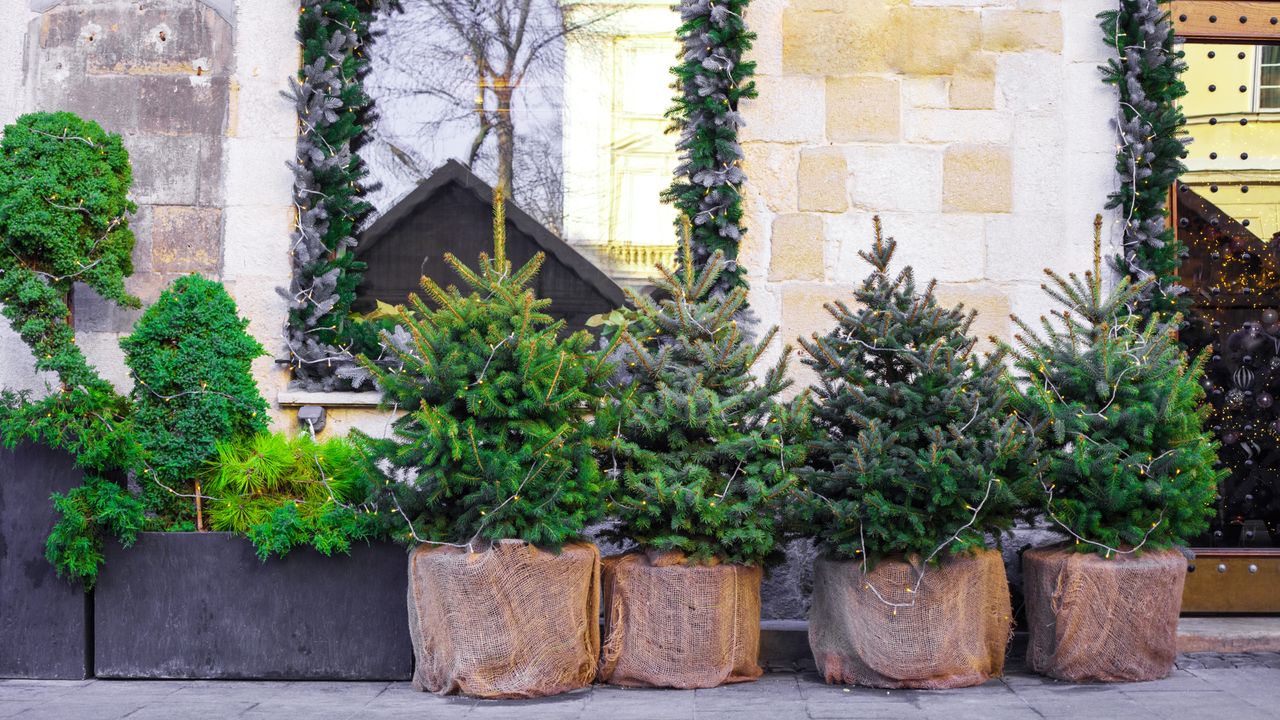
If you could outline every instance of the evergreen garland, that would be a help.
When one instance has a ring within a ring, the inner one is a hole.
[[[726,263],[721,252],[714,253],[705,267],[691,272],[691,244],[686,234],[682,272],[676,274],[663,267],[657,285],[658,300],[628,290],[633,309],[622,332],[623,358],[631,378],[615,389],[615,400],[596,420],[615,433],[612,456],[623,481],[614,496],[617,523],[607,534],[639,544],[643,550],[682,551],[690,561],[760,565],[777,552],[781,529],[779,517],[783,501],[796,487],[796,470],[804,460],[804,441],[809,424],[807,392],[786,404],[776,398],[793,383],[786,377],[791,348],[757,381],[750,370],[778,333],[775,326],[758,342],[751,342],[734,318],[746,304],[747,288],[736,287],[726,295],[710,293]]]
[[[1098,14],[1107,42],[1118,54],[1102,67],[1105,82],[1117,86],[1119,93],[1117,171],[1121,187],[1109,196],[1108,208],[1117,209],[1124,224],[1122,252],[1113,260],[1117,269],[1139,281],[1152,278],[1136,301],[1142,312],[1184,312],[1188,304],[1178,276],[1184,252],[1173,228],[1167,223],[1169,190],[1183,172],[1186,138],[1181,137],[1185,120],[1178,101],[1188,92],[1179,75],[1187,68],[1181,52],[1174,50],[1174,30],[1163,0],[1121,0],[1118,9]]]
[[[678,31],[683,49],[681,64],[672,68],[677,94],[674,107],[666,114],[673,120],[672,131],[678,132],[681,160],[675,172],[675,180],[663,197],[673,203],[692,226],[693,261],[698,268],[706,264],[717,250],[725,256],[725,266],[713,290],[723,293],[735,287],[746,287],[745,270],[736,263],[744,231],[741,189],[746,177],[741,167],[743,155],[737,136],[743,120],[738,107],[742,99],[755,97],[754,62],[742,60],[755,37],[746,27],[744,16],[750,0],[682,0],[678,8],[683,22]]]
[[[364,266],[353,254],[358,226],[372,208],[363,198],[364,163],[356,152],[370,120],[371,102],[361,83],[369,63],[364,49],[371,39],[370,26],[377,12],[395,7],[395,0],[302,0],[297,37],[302,45],[302,65],[290,95],[296,105],[300,126],[293,172],[297,224],[290,251],[294,275],[286,295],[291,307],[284,336],[295,383],[305,390],[326,391],[361,382],[362,373],[354,372],[355,353],[377,348],[374,332],[349,317]]]

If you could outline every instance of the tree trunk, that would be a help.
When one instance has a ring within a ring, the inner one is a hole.
[[[508,198],[513,197],[514,190],[513,171],[515,136],[514,123],[512,115],[512,104],[514,88],[508,84],[505,78],[498,78],[494,89],[497,100],[497,111],[496,126],[498,142],[498,162],[497,183],[506,190]]]

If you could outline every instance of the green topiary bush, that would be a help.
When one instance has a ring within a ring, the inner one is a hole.
[[[56,373],[59,384],[42,397],[6,389],[0,393],[0,437],[8,447],[27,440],[68,451],[86,472],[85,485],[53,499],[61,517],[48,539],[47,556],[59,571],[92,586],[101,558],[101,529],[114,531],[127,545],[142,522],[140,507],[122,488],[106,478],[135,465],[139,454],[132,434],[129,402],[92,368],[76,344],[70,300],[74,282],[82,282],[106,298],[133,308],[141,303],[125,291],[124,279],[132,272],[131,253],[134,243],[127,216],[136,208],[127,197],[132,178],[128,157],[119,136],[107,133],[95,123],[65,112],[26,114],[4,129],[0,156],[0,310],[33,353],[37,370]]]
[[[746,304],[746,289],[738,286],[724,295],[711,293],[726,262],[718,250],[703,269],[696,271],[688,237],[679,275],[665,269],[657,284],[660,301],[631,293],[635,311],[627,311],[621,357],[630,380],[615,387],[614,402],[602,412],[597,422],[615,433],[609,458],[620,467],[622,481],[611,508],[619,522],[608,531],[616,539],[635,541],[644,549],[683,551],[691,562],[719,561],[759,566],[778,551],[781,505],[796,487],[796,472],[804,458],[804,433],[809,421],[807,394],[785,404],[776,398],[793,383],[786,376],[790,347],[758,382],[750,370],[777,334],[774,327],[758,342],[750,341],[734,319]]]
[[[1014,410],[1038,442],[1038,505],[1058,528],[1074,538],[1078,549],[1107,555],[1137,547],[1163,548],[1185,543],[1206,530],[1213,515],[1217,484],[1228,471],[1217,469],[1216,444],[1203,424],[1211,408],[1203,402],[1203,357],[1189,363],[1175,336],[1179,318],[1144,320],[1133,312],[1150,281],[1132,283],[1126,276],[1109,294],[1103,291],[1098,269],[1082,278],[1047,272],[1052,282],[1044,290],[1063,307],[1052,312],[1054,321],[1042,317],[1043,335],[1018,318],[1018,351],[1010,384]]]
[[[944,549],[956,553],[985,547],[986,535],[1008,529],[1025,500],[1025,476],[1018,464],[1025,442],[1009,412],[1002,380],[1003,351],[982,359],[968,333],[977,313],[939,305],[932,282],[921,291],[909,266],[893,277],[889,269],[897,243],[884,239],[876,217],[874,245],[860,254],[873,270],[854,293],[855,307],[839,300],[825,307],[838,323],[828,334],[801,341],[807,354],[804,363],[817,371],[815,437],[810,443],[810,466],[804,471],[808,494],[802,514],[830,558],[845,560],[916,556],[934,559]]]
[[[352,433],[377,475],[374,505],[397,539],[470,544],[480,540],[521,539],[542,546],[558,546],[579,536],[587,525],[602,514],[610,481],[601,471],[592,452],[600,436],[591,419],[603,401],[611,368],[604,353],[590,351],[593,340],[585,331],[561,338],[562,323],[544,313],[550,301],[537,298],[529,287],[544,259],[541,253],[517,270],[505,255],[503,200],[495,197],[494,257],[481,254],[479,271],[473,271],[450,254],[445,257],[470,290],[444,289],[427,277],[421,282],[434,306],[413,294],[399,327],[382,337],[396,364],[388,369],[361,358],[385,394],[385,403],[407,412],[393,423],[394,436],[385,440]]]
[[[292,439],[280,433],[262,433],[242,442],[217,442],[216,455],[206,470],[202,492],[211,498],[207,506],[211,529],[245,534],[253,541],[263,559],[273,554],[283,555],[299,545],[310,545],[328,556],[334,551],[349,552],[352,540],[370,537],[369,517],[358,511],[357,504],[367,496],[370,488],[361,457],[352,445],[340,437],[319,443],[306,434]]]
[[[245,331],[249,321],[239,318],[235,302],[220,284],[194,274],[177,279],[142,316],[131,335],[120,342],[135,386],[131,394],[135,405],[134,430],[143,453],[143,499],[162,529],[189,529],[196,515],[195,484],[219,441],[244,439],[267,429],[267,406],[256,385],[251,370],[252,360],[266,353],[260,344]]]

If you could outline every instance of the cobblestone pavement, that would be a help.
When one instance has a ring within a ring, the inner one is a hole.
[[[1002,720],[1020,718],[1148,718],[1234,720],[1274,719],[1280,716],[1280,654],[1182,656],[1171,678],[1155,682],[1123,685],[1073,685],[1054,682],[1012,667],[1008,676],[976,688],[948,691],[890,691],[824,685],[812,671],[770,672],[758,682],[698,691],[644,690],[599,687],[539,701],[483,701],[437,697],[414,691],[407,683],[179,681],[0,681],[0,718],[31,720],[209,720],[231,718],[286,720],[347,720],[473,718],[532,720],[571,718],[610,720],[707,720],[759,718],[786,720],[834,718],[916,718]]]

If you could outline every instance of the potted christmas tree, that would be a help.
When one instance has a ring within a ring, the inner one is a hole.
[[[541,253],[517,270],[506,256],[503,200],[495,191],[494,256],[481,255],[478,272],[448,254],[446,260],[468,286],[468,293],[422,278],[431,305],[414,295],[397,328],[382,337],[396,364],[388,367],[362,359],[384,392],[387,404],[407,412],[393,423],[393,436],[382,440],[354,434],[377,475],[376,512],[394,523],[400,538],[416,545],[409,560],[410,629],[416,657],[414,687],[429,691],[498,698],[545,696],[586,686],[595,678],[599,652],[599,550],[579,540],[586,525],[602,514],[609,481],[593,454],[594,425],[590,420],[604,398],[611,367],[585,331],[561,338],[562,324],[545,314],[550,301],[536,298],[530,287],[543,260]]]
[[[803,441],[797,437],[807,423],[805,395],[786,405],[775,400],[792,382],[785,377],[790,347],[759,381],[750,370],[778,332],[774,327],[758,342],[752,342],[734,319],[746,305],[746,288],[711,293],[727,262],[718,250],[701,269],[695,267],[687,233],[681,267],[676,273],[659,266],[658,300],[632,293],[622,336],[625,381],[615,389],[615,401],[598,420],[613,433],[611,460],[623,478],[611,508],[618,521],[609,534],[638,546],[636,551],[604,560],[605,638],[600,679],[618,685],[699,688],[759,678],[760,588],[763,563],[778,550],[780,501],[795,489],[794,469],[803,461]]]
[[[1151,281],[1133,282],[1124,277],[1109,294],[1101,288],[1100,263],[1096,258],[1094,272],[1065,278],[1050,271],[1046,292],[1065,307],[1043,321],[1043,336],[1021,320],[1012,396],[1017,414],[1039,441],[1039,458],[1036,464],[1043,516],[1068,537],[1067,544],[1024,552],[1024,587],[1030,631],[1028,658],[1033,670],[1070,681],[1138,681],[1165,677],[1172,669],[1187,560],[1175,547],[1207,529],[1220,472],[1216,470],[1215,443],[1202,425],[1210,406],[1202,404],[1202,358],[1189,364],[1173,333],[1178,319],[1142,318],[1130,310]]]
[[[818,669],[828,682],[891,688],[945,688],[975,685],[1001,673],[1012,625],[1009,592],[1000,553],[986,547],[986,537],[1008,528],[1022,501],[1015,470],[1024,442],[1007,409],[1000,377],[1003,352],[980,359],[968,334],[976,312],[939,306],[933,282],[920,291],[909,267],[892,277],[889,268],[896,244],[883,238],[878,217],[872,249],[859,253],[873,269],[854,294],[855,307],[840,301],[825,306],[838,323],[828,334],[801,341],[808,356],[803,361],[817,372],[815,436],[810,442],[810,465],[804,470],[807,498],[803,509],[824,553],[816,562],[809,634]]]

